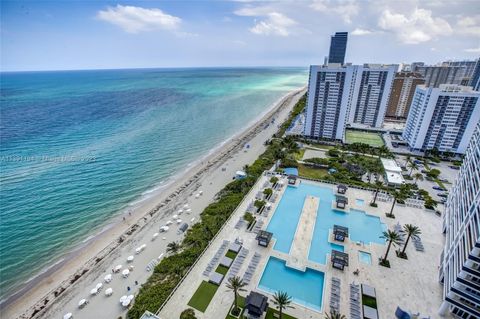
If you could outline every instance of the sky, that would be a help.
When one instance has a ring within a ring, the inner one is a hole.
[[[2,1],[0,27],[0,71],[97,69],[175,67],[246,66],[305,66],[322,63],[328,52],[331,35],[338,31],[349,31],[346,60],[355,64],[370,63],[408,63],[419,61],[434,63],[446,60],[477,59],[480,55],[480,3],[476,0],[449,0],[355,1],[351,0],[259,1],[240,0],[236,1],[63,1]]]

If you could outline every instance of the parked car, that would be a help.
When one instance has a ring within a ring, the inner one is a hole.
[[[436,190],[442,191],[446,191],[447,190],[442,187],[438,186],[433,186],[432,188]]]
[[[448,166],[452,169],[458,170],[461,168],[458,166],[452,165]]]
[[[426,174],[429,172],[426,170],[421,170],[421,173]]]
[[[419,160],[414,160],[414,163],[418,165],[419,164],[423,164],[423,162]]]
[[[447,179],[443,178],[444,179],[439,179],[439,181],[447,183],[449,183],[449,181]]]
[[[447,198],[448,197],[448,193],[438,193],[437,195],[440,197]]]

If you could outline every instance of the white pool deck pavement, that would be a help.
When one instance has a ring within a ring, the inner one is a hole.
[[[258,246],[254,233],[247,232],[244,227],[235,230],[235,225],[257,193],[262,190],[263,185],[271,176],[263,176],[254,186],[246,198],[237,208],[228,222],[159,314],[160,318],[178,318],[184,309],[189,308],[187,304],[202,281],[209,279],[202,274],[224,239],[233,242],[238,236],[244,240],[243,246],[250,251],[237,274],[242,278],[254,253],[261,253],[260,262],[250,282],[245,288],[248,292],[242,292],[241,296],[246,296],[252,289],[268,296],[270,306],[274,307],[271,294],[258,289],[258,284],[269,257],[273,256],[291,262],[292,253],[296,256],[304,256],[307,250],[306,267],[324,272],[325,276],[322,308],[321,312],[293,303],[294,309],[287,309],[286,313],[297,318],[323,318],[323,314],[329,311],[331,280],[332,276],[339,278],[341,282],[340,312],[350,318],[350,283],[370,285],[376,289],[379,318],[394,318],[394,313],[397,306],[412,313],[421,313],[420,317],[441,318],[436,314],[442,301],[442,286],[438,281],[438,266],[444,241],[442,230],[442,219],[434,214],[425,210],[397,205],[394,210],[395,219],[386,218],[384,214],[390,210],[391,203],[377,201],[378,208],[370,207],[369,203],[373,200],[374,192],[350,188],[346,192],[349,202],[346,212],[351,208],[364,210],[370,215],[379,216],[389,229],[393,229],[395,224],[413,224],[419,226],[422,232],[421,237],[425,248],[424,252],[417,252],[411,242],[407,248],[408,260],[397,258],[395,254],[396,247],[392,247],[388,258],[392,268],[386,268],[378,265],[378,259],[384,255],[387,245],[356,243],[347,238],[345,242],[334,242],[331,229],[329,241],[343,245],[345,252],[349,254],[349,266],[343,271],[332,268],[327,255],[327,266],[308,261],[309,242],[302,246],[297,242],[299,238],[295,239],[289,255],[273,250],[275,241],[273,238],[268,248]],[[204,313],[194,310],[198,319],[222,319],[226,317],[233,302],[233,294],[227,287],[224,279]],[[280,191],[276,191],[278,198],[272,205],[268,217],[256,216],[265,222],[262,229],[266,229],[287,186],[284,186]],[[360,262],[359,251],[371,253],[372,265]],[[311,238],[309,227],[305,224],[304,231],[297,229],[297,237]],[[335,185],[315,183],[320,186],[330,188],[335,192]],[[364,199],[364,205],[357,203],[356,199]],[[303,179],[301,183],[313,183]],[[358,269],[359,275],[352,274]]]

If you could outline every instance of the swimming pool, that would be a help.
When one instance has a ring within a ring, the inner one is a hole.
[[[305,272],[300,271],[290,268],[285,265],[285,261],[274,257],[270,257],[262,275],[258,288],[269,293],[273,294],[278,291],[285,291],[290,295],[295,303],[320,311],[322,306],[324,283],[324,273],[307,268]]]
[[[349,228],[349,236],[352,241],[358,241],[366,243],[378,243],[383,245],[386,242],[380,238],[386,227],[381,221],[379,217],[368,215],[363,211],[351,209],[348,213],[332,209],[332,202],[335,197],[332,189],[308,183],[302,181],[298,187],[287,187],[273,216],[266,230],[272,232],[273,236],[276,240],[274,249],[284,253],[289,253],[306,196],[311,195],[320,198],[320,203],[317,212],[314,231],[309,253],[308,259],[316,263],[326,264],[326,255],[330,253],[332,249],[332,244],[328,240],[329,230],[332,229],[334,224],[344,226]]]
[[[298,176],[298,169],[294,167],[287,167],[289,168],[284,168],[284,173],[288,175],[293,175]]]
[[[357,206],[363,206],[365,201],[362,199],[358,199],[357,197],[356,201],[355,201]]]
[[[363,263],[371,265],[372,260],[371,259],[371,254],[366,252],[360,251],[359,252],[359,261]]]

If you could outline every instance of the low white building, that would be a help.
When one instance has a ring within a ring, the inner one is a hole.
[[[385,171],[385,181],[387,182],[388,186],[397,187],[398,187],[406,182],[405,181],[402,174],[402,170],[401,167],[399,167],[394,159],[389,159],[381,158],[381,161]]]

